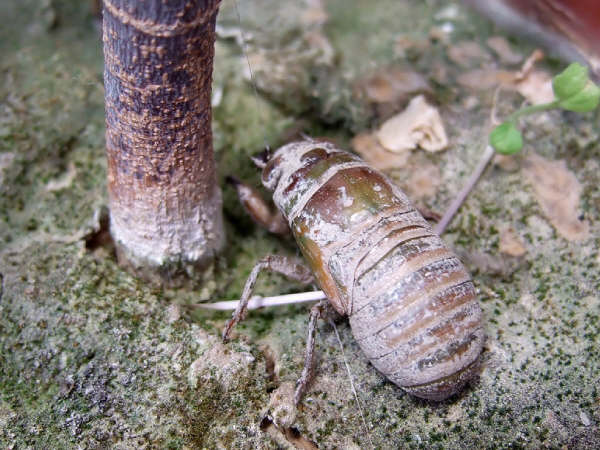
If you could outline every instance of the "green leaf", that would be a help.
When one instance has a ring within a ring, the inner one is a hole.
[[[564,109],[571,111],[582,113],[591,111],[597,108],[600,101],[600,89],[596,84],[591,81],[588,81],[583,89],[574,95],[570,97],[560,101],[559,106]]]
[[[521,134],[511,122],[505,122],[493,129],[490,135],[490,143],[496,152],[507,155],[515,154],[521,150],[523,146],[523,142]]]
[[[584,89],[589,79],[588,74],[588,68],[578,63],[572,63],[562,72],[554,77],[552,81],[553,90],[557,99],[561,100],[565,100],[577,94]]]

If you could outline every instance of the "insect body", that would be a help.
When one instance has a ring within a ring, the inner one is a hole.
[[[411,204],[407,197],[384,176],[353,155],[328,142],[306,140],[289,144],[277,150],[264,166],[262,177],[263,184],[274,192],[274,202],[285,218],[318,283],[335,309],[349,319],[353,334],[372,364],[393,382],[413,395],[427,399],[442,400],[458,391],[476,372],[484,338],[481,311],[470,276],[457,258],[445,245]]]

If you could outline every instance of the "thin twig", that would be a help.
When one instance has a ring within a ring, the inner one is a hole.
[[[465,201],[467,197],[478,181],[489,163],[495,154],[495,150],[489,144],[476,168],[463,188],[445,212],[442,218],[433,229],[439,236],[444,232],[458,210]],[[522,80],[529,75],[536,62],[543,58],[544,54],[539,50],[535,50],[525,62],[520,71],[515,75],[515,80]],[[516,121],[521,115],[544,110],[549,109],[556,106],[557,100],[551,103],[540,105],[532,105],[518,111],[507,118],[507,120]],[[493,104],[490,115],[490,120],[492,125],[496,125],[500,122],[496,116],[496,108],[498,101],[498,96],[503,85],[499,85],[494,93],[493,100]]]
[[[463,203],[480,178],[485,169],[493,157],[495,153],[494,149],[489,145],[488,145],[480,161],[468,180],[466,184],[445,212],[441,220],[434,226],[434,231],[439,235],[443,234],[443,233],[453,218],[456,213]]]

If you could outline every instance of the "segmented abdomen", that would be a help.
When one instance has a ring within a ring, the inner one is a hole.
[[[471,279],[461,263],[428,228],[409,227],[390,233],[389,242],[382,242],[372,250],[377,256],[358,265],[350,323],[355,337],[372,364],[393,382],[417,396],[434,399],[443,399],[454,393],[474,375],[483,341],[482,316]],[[380,246],[386,247],[382,252]]]
[[[332,304],[340,313],[348,315],[353,332],[360,346],[375,367],[393,382],[416,396],[440,400],[458,391],[475,373],[484,338],[481,312],[470,277],[461,263],[412,206],[406,196],[381,174],[353,155],[335,148],[332,144],[315,141],[305,141],[288,145],[278,150],[263,172],[263,183],[274,190],[275,203],[286,217],[303,253]]]

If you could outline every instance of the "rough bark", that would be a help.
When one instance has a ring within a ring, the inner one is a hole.
[[[120,262],[144,277],[169,282],[179,279],[179,275],[205,267],[222,246],[224,241],[221,206],[221,195],[216,180],[211,128],[211,82],[214,51],[215,21],[220,0],[144,0],[104,0],[103,35],[105,64],[106,138],[111,225],[111,233],[115,241]]]

